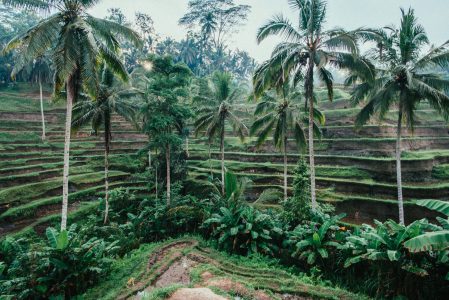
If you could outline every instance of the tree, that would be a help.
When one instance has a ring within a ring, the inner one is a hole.
[[[143,131],[151,137],[151,145],[160,149],[161,153],[165,153],[166,167],[166,189],[167,205],[170,205],[171,197],[171,172],[172,154],[182,146],[184,129],[186,124],[187,119],[191,117],[190,109],[180,101],[189,97],[189,90],[190,80],[193,74],[187,66],[183,64],[175,64],[170,56],[164,56],[150,55],[147,61],[152,66],[145,74],[147,85],[144,92],[145,102],[141,109],[143,117]]]
[[[31,11],[20,11],[11,7],[7,7],[0,2],[0,49],[3,49],[12,38],[17,35],[24,32],[29,28],[37,24],[39,20],[38,16]],[[10,51],[12,52],[0,54],[0,85],[6,84],[10,83],[13,78],[10,77],[13,70],[14,62],[16,58],[16,51]],[[16,77],[20,77],[19,73]],[[26,78],[27,81],[30,78]]]
[[[303,126],[308,123],[307,115],[300,108],[298,101],[302,96],[301,92],[294,88],[291,84],[287,82],[278,87],[277,93],[269,92],[264,93],[261,98],[262,101],[258,104],[254,113],[258,117],[254,122],[251,128],[251,134],[257,136],[257,141],[256,145],[259,146],[267,139],[269,134],[273,132],[273,144],[283,152],[284,174],[284,201],[288,198],[287,171],[288,167],[287,154],[288,139],[291,135],[295,140],[295,144],[299,150],[304,151],[307,144]],[[315,108],[315,118],[320,123],[324,123],[324,116]],[[318,125],[315,122],[315,131],[319,131]]]
[[[232,75],[228,73],[215,72],[212,76],[207,84],[201,85],[200,90],[196,98],[197,103],[201,106],[197,111],[198,117],[194,124],[196,136],[203,130],[211,143],[214,137],[218,137],[220,141],[221,165],[221,172],[222,194],[225,195],[225,186],[224,143],[225,139],[226,121],[230,122],[234,132],[243,140],[248,131],[246,127],[238,117],[234,114],[234,103],[243,97],[243,90],[241,86],[235,84],[232,80]]]
[[[355,106],[366,99],[366,104],[357,116],[355,125],[362,126],[375,114],[379,114],[380,120],[384,118],[385,114],[393,108],[398,108],[396,143],[396,164],[399,216],[399,222],[404,225],[404,216],[401,171],[401,139],[403,122],[413,132],[415,121],[415,111],[421,102],[426,101],[438,112],[445,117],[449,117],[449,80],[441,76],[438,71],[449,66],[449,41],[439,47],[433,47],[423,55],[424,47],[430,43],[423,27],[418,24],[413,9],[406,11],[402,10],[401,24],[399,29],[390,27],[379,30],[366,30],[365,39],[376,41],[378,48],[372,57],[378,62],[376,78],[372,79],[370,75],[366,76],[362,73],[355,74],[355,78],[349,80],[349,82],[356,80],[360,81],[352,92],[352,101]]]
[[[341,68],[349,67],[356,61],[353,55],[358,52],[355,35],[341,29],[325,30],[323,26],[326,19],[326,2],[322,0],[289,0],[291,7],[298,12],[299,20],[295,22],[296,27],[287,19],[281,15],[276,15],[258,30],[257,37],[258,44],[272,35],[278,35],[284,38],[284,42],[280,43],[273,51],[270,59],[256,70],[256,74],[274,66],[281,66],[285,74],[290,74],[295,84],[304,78],[305,98],[309,107],[309,130],[308,134],[310,163],[312,209],[317,208],[316,194],[313,131],[314,107],[314,73],[316,72],[319,78],[325,85],[328,91],[329,100],[333,99],[333,76],[326,66],[331,65]]]
[[[224,50],[227,38],[237,31],[237,27],[242,25],[245,22],[250,11],[250,6],[246,5],[235,5],[234,0],[190,0],[188,6],[188,13],[183,16],[178,23],[192,29],[199,27],[203,40],[212,43],[216,51],[220,49]]]
[[[109,168],[109,155],[112,138],[112,130],[111,123],[112,115],[115,113],[123,117],[128,121],[134,124],[136,123],[135,118],[138,108],[137,104],[133,100],[140,95],[139,91],[135,89],[116,81],[112,72],[106,65],[103,69],[99,86],[99,90],[93,99],[88,98],[76,103],[73,110],[74,116],[71,126],[77,129],[90,122],[95,136],[102,127],[104,131],[104,143],[105,149],[104,158],[105,198],[105,208],[104,223],[106,224],[108,220],[108,216],[109,204],[108,200],[109,194],[109,182],[108,178]]]
[[[145,53],[150,51],[154,51],[154,47],[159,39],[159,37],[155,31],[154,22],[150,15],[138,12],[135,15],[135,22],[139,30],[138,30],[141,35],[144,42],[144,46],[143,51]]]
[[[31,70],[26,70],[26,73],[29,73],[29,77],[32,82],[37,82],[39,86],[40,96],[40,104],[42,127],[42,133],[41,137],[42,141],[46,141],[46,136],[45,121],[43,99],[43,83],[51,83],[52,79],[53,71],[51,68],[51,64],[48,57],[49,56],[43,56],[38,58],[34,60],[32,64],[29,68]]]
[[[13,0],[4,0],[3,4],[25,9],[50,11],[55,12],[24,33],[16,36],[6,45],[3,51],[8,52],[14,49],[18,49],[19,53],[13,72],[15,74],[35,59],[42,56],[50,48],[55,73],[54,92],[55,96],[60,96],[64,88],[67,102],[66,112],[63,177],[63,194],[61,224],[61,230],[65,230],[67,223],[69,167],[70,138],[72,118],[72,106],[81,90],[94,96],[98,89],[98,70],[100,62],[104,62],[125,81],[128,77],[126,71],[118,55],[119,49],[118,36],[125,37],[133,41],[136,45],[140,44],[138,35],[131,30],[125,27],[113,22],[96,18],[89,15],[86,11],[96,4],[96,0],[74,0],[70,1],[58,0],[33,1]]]

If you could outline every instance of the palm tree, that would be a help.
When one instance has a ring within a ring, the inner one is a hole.
[[[329,100],[333,99],[333,78],[326,66],[331,65],[339,68],[348,67],[354,62],[354,56],[358,51],[355,35],[341,29],[327,30],[323,28],[326,18],[326,2],[322,0],[289,0],[291,7],[298,12],[299,20],[294,22],[298,26],[293,26],[291,22],[281,15],[276,15],[258,30],[257,37],[259,44],[269,36],[278,35],[283,37],[285,41],[279,44],[272,53],[270,60],[263,64],[256,70],[256,74],[276,65],[282,66],[285,74],[290,74],[295,84],[304,78],[305,99],[309,108],[309,128],[308,137],[310,164],[312,209],[317,208],[316,197],[313,133],[314,107],[314,73],[316,72],[319,78],[327,88]]]
[[[250,131],[251,135],[257,134],[257,141],[256,145],[259,146],[267,139],[269,134],[273,132],[273,141],[275,146],[282,150],[283,154],[284,172],[284,200],[286,200],[288,187],[287,182],[287,148],[289,135],[293,135],[296,145],[301,151],[305,150],[307,144],[305,135],[303,125],[308,123],[307,112],[305,115],[297,100],[302,98],[302,93],[296,89],[289,83],[285,83],[277,89],[277,93],[271,92],[267,92],[262,95],[261,101],[257,106],[254,114],[260,117],[254,121]],[[324,123],[324,115],[315,108],[315,118],[320,124]],[[320,132],[317,123],[314,123],[315,132]]]
[[[372,79],[367,78],[361,74],[356,75],[360,82],[352,92],[352,100],[355,105],[366,99],[366,104],[356,118],[356,125],[360,126],[364,124],[377,112],[381,120],[391,108],[398,109],[396,144],[396,163],[399,217],[400,224],[404,224],[404,216],[401,171],[401,136],[403,122],[413,132],[416,110],[420,102],[426,101],[437,111],[445,117],[449,117],[449,80],[439,75],[438,71],[449,66],[449,41],[439,47],[433,47],[426,53],[422,55],[424,51],[423,47],[428,45],[429,41],[424,29],[417,21],[413,10],[409,8],[407,12],[401,9],[402,13],[400,29],[389,27],[379,30],[366,31],[365,38],[376,41],[378,46],[377,50],[372,52],[373,59],[378,62],[376,78]]]
[[[214,137],[218,137],[220,141],[221,165],[221,172],[222,194],[225,195],[225,176],[224,153],[225,127],[227,121],[230,122],[234,132],[243,140],[248,131],[246,126],[242,122],[235,114],[233,104],[242,97],[243,90],[241,86],[235,86],[230,73],[215,72],[210,80],[208,85],[203,85],[198,97],[196,97],[198,102],[202,102],[202,106],[198,110],[199,118],[194,122],[196,135],[203,131],[204,129],[210,143]]]
[[[38,58],[33,61],[30,72],[30,77],[33,82],[37,82],[39,86],[40,98],[40,107],[41,115],[42,129],[42,133],[41,137],[42,141],[46,141],[46,135],[45,120],[43,100],[43,83],[50,83],[52,80],[52,71],[51,66],[48,56],[43,56]]]
[[[42,56],[49,49],[55,71],[54,82],[54,96],[60,96],[64,88],[67,102],[66,112],[63,178],[63,194],[61,224],[61,230],[65,230],[67,223],[68,195],[70,136],[72,117],[72,107],[81,89],[94,96],[98,88],[98,70],[102,60],[125,81],[128,77],[126,71],[118,56],[119,49],[118,36],[130,39],[136,44],[140,44],[139,37],[134,31],[110,21],[96,18],[89,15],[86,11],[96,4],[98,0],[43,0],[39,1],[11,0],[3,0],[4,4],[20,8],[55,12],[24,33],[13,38],[5,47],[3,51],[8,52],[14,49],[20,49],[18,53],[19,57],[13,71],[13,75],[35,59]]]
[[[116,82],[113,73],[105,66],[101,76],[101,81],[99,86],[99,90],[93,99],[84,99],[76,103],[73,109],[74,119],[72,122],[72,127],[77,129],[91,122],[92,129],[95,135],[102,127],[104,131],[104,143],[105,149],[104,158],[105,198],[105,208],[104,223],[106,224],[108,220],[108,216],[109,204],[108,199],[109,183],[108,179],[109,167],[109,155],[112,138],[111,117],[115,113],[123,117],[131,123],[136,124],[135,118],[138,107],[132,100],[141,94],[135,89]]]

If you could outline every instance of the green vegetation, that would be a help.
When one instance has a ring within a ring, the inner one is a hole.
[[[433,47],[412,8],[403,11],[398,27],[370,28],[362,23],[359,29],[326,29],[329,6],[325,0],[286,0],[294,11],[294,23],[280,14],[265,22],[257,32],[257,43],[274,35],[282,41],[274,47],[271,56],[258,66],[248,52],[234,49],[231,39],[251,15],[251,7],[231,0],[188,0],[186,14],[178,21],[188,32],[182,40],[160,37],[151,16],[139,11],[132,20],[119,8],[110,8],[104,20],[90,15],[97,0],[4,0],[0,6],[0,281],[0,299],[208,299],[221,296],[232,299],[444,299],[449,292],[449,206],[447,200],[449,169],[449,104],[449,43]]]

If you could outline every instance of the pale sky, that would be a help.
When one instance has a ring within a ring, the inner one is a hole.
[[[411,7],[415,9],[419,21],[425,28],[432,43],[438,45],[449,40],[449,0],[328,0],[327,28],[342,27],[349,30],[361,27],[377,27],[399,23],[400,17],[400,7],[406,8]],[[182,39],[186,33],[186,28],[179,26],[177,21],[186,13],[188,0],[103,0],[91,10],[92,14],[98,17],[104,17],[107,13],[107,9],[113,7],[120,7],[129,20],[134,20],[134,15],[136,11],[149,14],[153,18],[156,31],[163,37],[171,37],[175,39]],[[237,48],[248,51],[258,62],[268,59],[277,39],[265,40],[262,44],[258,45],[255,40],[257,29],[275,14],[282,13],[293,21],[296,20],[286,0],[236,0],[236,4],[246,4],[252,7],[247,23],[241,27],[239,32],[232,37],[230,48]]]

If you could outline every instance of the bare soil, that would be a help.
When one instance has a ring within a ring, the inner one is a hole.
[[[169,298],[167,299],[172,300],[226,300],[228,299],[224,297],[216,294],[214,292],[208,288],[182,288],[178,290]]]

